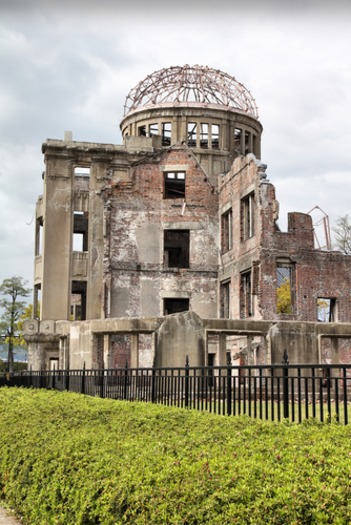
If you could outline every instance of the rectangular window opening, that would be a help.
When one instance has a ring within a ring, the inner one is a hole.
[[[251,270],[241,274],[240,291],[240,317],[243,318],[251,317],[254,313],[253,308],[252,281],[252,274]]]
[[[34,319],[40,319],[41,298],[41,284],[38,284],[34,286],[34,287],[33,310],[32,315]]]
[[[232,209],[230,209],[223,214],[222,213],[221,220],[221,241],[222,253],[229,251],[232,247]]]
[[[164,172],[164,198],[167,199],[185,198],[185,172]]]
[[[165,298],[163,301],[164,311],[164,315],[169,315],[185,311],[189,311],[189,299],[185,298]]]
[[[294,313],[294,305],[293,301],[294,293],[294,284],[293,280],[294,272],[294,268],[292,264],[288,263],[277,263],[276,298],[276,309],[277,313],[290,314]]]
[[[158,135],[158,124],[156,123],[154,123],[149,125],[149,136]]]
[[[241,145],[242,137],[242,130],[239,128],[235,128],[234,131],[234,150],[237,156],[242,154],[242,143]]]
[[[86,305],[87,285],[86,281],[72,281],[71,295],[70,308],[70,320],[86,320]]]
[[[90,167],[77,166],[75,167],[74,168],[74,175],[77,177],[89,177],[90,175]]]
[[[250,132],[246,131],[245,132],[245,137],[244,154],[247,155],[250,151]]]
[[[36,225],[35,244],[35,255],[38,256],[42,254],[42,244],[43,224],[43,219],[42,217],[38,217],[36,221]]]
[[[146,136],[146,127],[144,124],[143,126],[139,126],[138,129],[138,136]]]
[[[254,213],[255,209],[254,200],[254,192],[245,197],[241,201],[241,239],[243,242],[254,235]]]
[[[323,322],[336,322],[336,299],[332,298],[318,297],[317,300],[317,317],[318,321]]]
[[[171,144],[171,126],[172,126],[170,122],[165,122],[163,123],[162,124],[162,145],[165,146],[170,146]]]
[[[230,281],[227,281],[220,284],[220,317],[223,318],[229,318],[230,310]]]
[[[73,251],[80,251],[78,252],[88,251],[88,212],[74,211],[73,216]]]
[[[212,124],[211,127],[211,145],[212,149],[219,149],[219,125],[215,124]]]
[[[190,237],[190,233],[189,230],[164,230],[164,263],[166,268],[189,268]]]
[[[188,126],[187,131],[188,129],[187,135],[188,133],[187,145],[190,147],[196,147],[197,143],[197,124],[195,123],[188,123]]]

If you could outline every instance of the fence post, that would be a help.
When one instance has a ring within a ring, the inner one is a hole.
[[[187,354],[186,358],[185,369],[185,389],[184,394],[185,398],[184,403],[185,407],[187,408],[189,404],[189,358]]]
[[[85,365],[86,367],[85,362],[84,360],[82,373],[81,390],[81,394],[85,394]]]
[[[155,364],[153,364],[152,371],[152,375],[151,392],[151,402],[154,403],[155,403],[155,397],[156,377],[156,373]]]
[[[52,390],[55,390],[55,388],[56,380],[55,382],[56,376],[55,378],[56,369],[55,364],[52,371],[52,377],[51,386]]]
[[[126,400],[127,398],[127,389],[128,371],[128,360],[126,360],[124,376],[124,385],[123,400]]]
[[[45,387],[43,385],[44,381],[44,376],[43,371],[44,373],[43,366],[41,366],[40,369],[40,375],[39,388],[42,389]]]
[[[105,372],[104,368],[101,368],[98,373],[99,373],[100,389],[100,397],[103,398],[105,397],[104,385],[105,379]]]
[[[227,359],[227,405],[226,409],[227,415],[231,415],[232,413],[232,371],[231,364],[232,366],[231,360],[231,356],[228,352]]]
[[[284,351],[282,364],[283,362],[283,417],[285,418],[289,418],[289,375],[288,364],[289,366],[288,355],[286,348]]]
[[[65,387],[66,391],[69,391],[70,389],[70,372],[68,368],[66,368],[65,375]]]

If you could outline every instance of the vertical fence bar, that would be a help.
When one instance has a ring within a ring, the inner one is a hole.
[[[283,415],[284,419],[288,419],[289,417],[289,373],[288,364],[289,366],[288,355],[286,348],[284,351],[283,358]]]
[[[126,362],[124,370],[124,374],[123,391],[123,400],[127,400],[128,379],[128,360],[126,360]]]
[[[315,367],[313,367],[312,370],[312,417],[315,418],[316,418],[316,384]]]
[[[335,377],[335,383],[334,381],[335,389],[335,420],[338,422],[340,422],[340,417],[339,398],[339,377]]]
[[[347,383],[347,371],[345,366],[344,365],[342,369],[343,371],[343,393],[344,413],[344,423],[347,424],[348,424],[348,409]]]
[[[84,361],[83,366],[81,381],[81,394],[85,394],[85,363]]]
[[[227,393],[226,391],[227,397],[227,408],[226,412],[228,416],[232,414],[232,400],[231,402],[232,394],[232,375],[231,360],[231,356],[232,355],[228,354],[227,363]]]
[[[330,367],[327,367],[326,370],[326,378],[327,396],[327,400],[328,420],[330,423],[332,418],[331,399],[331,371]]]
[[[185,407],[188,408],[189,404],[189,358],[187,354],[186,358],[185,369],[185,378],[184,397],[185,397],[184,402]]]
[[[297,379],[298,385],[297,384],[298,393],[297,391],[298,399],[298,422],[301,423],[302,419],[302,405],[301,384],[302,380],[301,375],[301,369],[302,368],[298,367],[298,375]]]
[[[270,372],[270,387],[271,405],[271,420],[274,421],[275,419],[275,415],[274,396],[274,381],[273,376],[274,374],[272,366],[269,370]]]

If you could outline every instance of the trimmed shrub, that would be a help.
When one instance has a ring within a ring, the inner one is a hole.
[[[12,506],[28,525],[108,525],[131,524],[140,525],[259,524],[345,524],[351,522],[351,429],[334,423],[322,424],[309,420],[302,424],[264,422],[243,417],[227,417],[148,404],[123,402],[52,391],[0,388],[0,491],[2,500]]]

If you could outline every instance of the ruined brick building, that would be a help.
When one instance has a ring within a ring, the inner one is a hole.
[[[229,353],[234,361],[257,362],[280,362],[282,347],[288,347],[290,360],[309,362],[326,358],[334,360],[347,359],[351,322],[351,270],[349,257],[335,251],[315,249],[312,216],[302,213],[289,213],[287,232],[281,232],[278,225],[279,209],[274,187],[266,176],[266,167],[261,161],[261,126],[255,102],[249,91],[231,76],[208,67],[184,66],[157,71],[138,84],[127,96],[121,128],[123,145],[76,142],[68,131],[63,140],[46,140],[42,146],[45,161],[44,190],[37,203],[36,212],[34,305],[40,304],[40,318],[27,322],[25,328],[30,364],[34,368],[55,366],[76,368],[124,366],[126,359],[132,366],[183,365],[186,353],[190,355],[192,364],[224,363]]]

